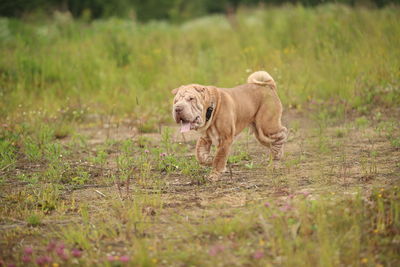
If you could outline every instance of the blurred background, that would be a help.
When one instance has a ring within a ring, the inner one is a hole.
[[[98,121],[111,117],[118,123],[124,121],[139,122],[141,131],[157,131],[159,123],[173,123],[170,117],[171,90],[183,84],[194,83],[231,87],[245,82],[250,72],[262,69],[267,70],[277,81],[279,94],[286,109],[325,108],[341,116],[351,111],[366,113],[376,107],[389,108],[399,105],[400,33],[398,0],[343,0],[331,1],[309,0],[284,1],[272,0],[195,0],[191,1],[175,0],[30,0],[2,0],[0,4],[0,98],[0,121],[7,124],[31,121],[47,121],[59,126],[60,136],[67,135],[75,123]]]

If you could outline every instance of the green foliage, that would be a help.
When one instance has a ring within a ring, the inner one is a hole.
[[[180,25],[158,22],[139,24],[133,21],[116,19],[99,20],[89,24],[76,20],[65,21],[56,19],[50,23],[29,24],[9,19],[2,19],[0,24],[4,33],[0,37],[0,74],[0,84],[3,102],[0,106],[0,116],[4,119],[23,121],[33,112],[40,112],[47,117],[55,116],[65,121],[78,122],[84,121],[89,113],[125,115],[143,122],[140,130],[147,132],[157,130],[157,122],[170,120],[170,90],[180,85],[194,82],[229,87],[246,82],[248,72],[263,69],[268,70],[278,83],[278,92],[285,107],[304,107],[330,100],[329,109],[342,111],[354,108],[366,113],[375,105],[390,107],[400,104],[398,48],[400,27],[397,21],[399,9],[395,7],[380,9],[353,9],[338,5],[326,5],[315,8],[295,7],[291,6],[255,11],[240,9],[233,20],[221,16],[212,16],[186,22]],[[53,136],[64,136],[71,131],[57,126],[57,131],[53,131]]]
[[[29,226],[33,226],[33,227],[41,225],[42,221],[42,216],[40,214],[36,213],[33,213],[29,215],[26,219],[27,225]]]

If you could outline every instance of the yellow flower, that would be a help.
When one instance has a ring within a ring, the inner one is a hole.
[[[376,229],[373,231],[375,234],[379,232],[379,231],[380,230]]]
[[[262,246],[264,246],[265,242],[263,239],[260,239],[259,241],[259,245]]]
[[[155,265],[158,261],[156,258],[153,258],[152,261]]]
[[[367,263],[368,261],[368,259],[367,258],[363,258],[362,260],[361,258],[361,263]]]
[[[381,198],[382,196],[382,194],[378,194],[378,197]]]
[[[58,263],[54,263],[53,262],[52,267],[59,267],[59,264]]]

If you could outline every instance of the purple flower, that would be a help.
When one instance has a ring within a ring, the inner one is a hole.
[[[302,193],[304,197],[306,197],[310,195],[312,193],[310,193],[306,191]]]
[[[267,209],[268,208],[271,206],[269,202],[265,202],[264,205]]]
[[[270,219],[274,219],[278,217],[277,216],[276,214],[272,214],[270,217]]]
[[[109,259],[107,260],[111,262],[116,260],[116,258],[114,256],[110,255],[106,258]]]
[[[82,255],[82,251],[78,249],[74,248],[71,252],[73,257],[78,258],[80,258]]]
[[[164,157],[167,156],[167,153],[163,152],[164,153],[160,153],[160,157]]]
[[[285,204],[287,205],[281,207],[280,209],[282,212],[286,212],[292,209],[292,208],[289,204]]]
[[[58,245],[59,250],[60,249],[64,249],[65,247],[66,246],[62,243]]]
[[[24,254],[29,255],[30,255],[34,252],[33,251],[32,247],[25,247],[24,250]]]
[[[128,256],[121,256],[119,259],[120,261],[125,263],[128,262],[130,261],[128,260],[130,260]]]
[[[67,254],[65,253],[64,248],[58,247],[57,249],[56,247],[56,252],[59,258],[60,258],[65,261],[69,259],[67,258],[69,258]]]
[[[12,263],[10,263],[6,266],[11,267],[16,267],[16,264]]]
[[[264,256],[264,252],[260,250],[256,251],[253,255],[253,258],[256,259],[260,259]]]
[[[29,255],[25,255],[22,257],[22,261],[25,263],[29,263],[31,261],[31,257]]]
[[[42,257],[38,257],[36,260],[36,263],[40,266],[42,266],[51,262],[52,261],[51,257],[47,256],[40,256]]]
[[[51,241],[48,245],[47,247],[47,251],[49,252],[53,251],[56,247],[56,245],[57,245],[55,241]]]
[[[225,247],[224,249],[224,246],[217,244],[210,248],[209,253],[210,254],[208,255],[215,256],[219,253],[223,251],[224,251]]]
[[[148,154],[149,153],[151,152],[147,149],[143,151],[145,152],[144,153]]]

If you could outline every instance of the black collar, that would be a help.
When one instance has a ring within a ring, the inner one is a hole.
[[[206,122],[208,122],[211,117],[213,110],[214,109],[213,104],[211,106],[207,108],[206,115]]]

